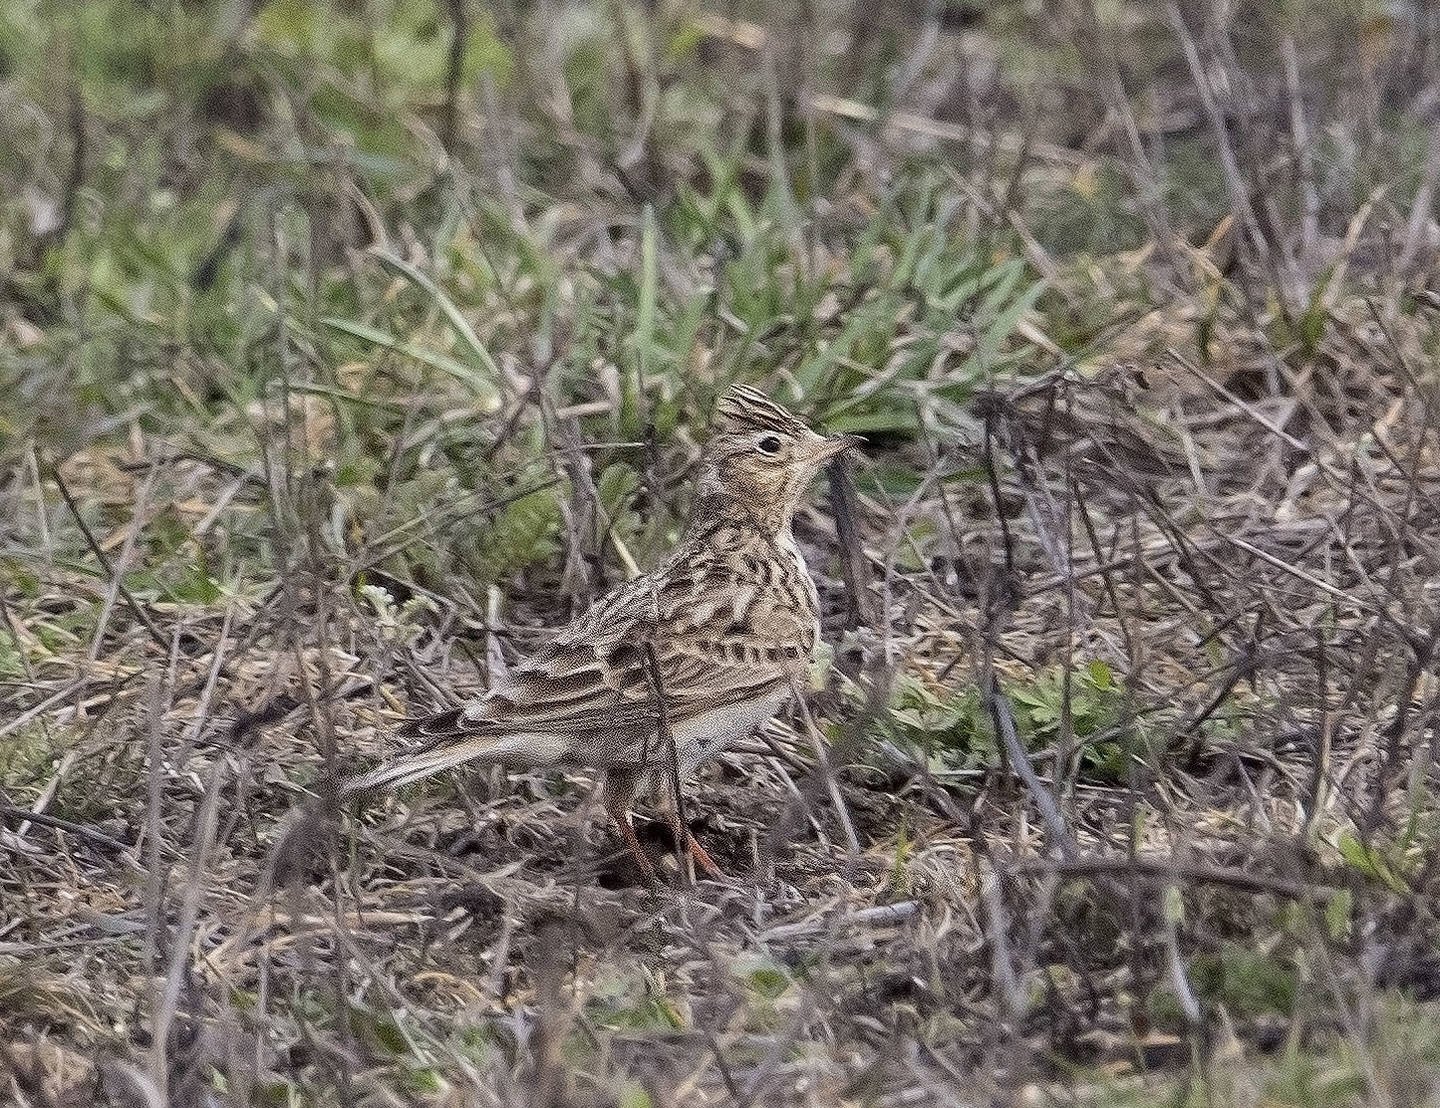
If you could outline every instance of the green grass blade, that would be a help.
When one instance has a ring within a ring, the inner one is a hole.
[[[404,341],[384,331],[362,324],[336,317],[323,317],[319,323],[359,340],[416,360],[465,384],[477,398],[493,403],[500,398],[494,382],[458,360]]]
[[[387,251],[376,248],[371,252],[384,267],[403,277],[425,293],[446,318],[464,347],[476,363],[489,373],[495,386],[502,378],[498,365],[453,301],[439,288],[431,278],[409,262]]]

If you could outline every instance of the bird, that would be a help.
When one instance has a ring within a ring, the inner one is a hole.
[[[862,442],[856,435],[823,435],[757,388],[733,383],[717,398],[709,439],[701,452],[689,516],[676,546],[653,570],[614,587],[484,694],[448,711],[407,721],[401,735],[417,742],[413,748],[344,783],[344,796],[392,789],[467,764],[500,765],[511,770],[569,766],[599,771],[598,796],[642,872],[653,883],[657,872],[636,836],[631,809],[638,795],[655,795],[678,845],[707,876],[724,881],[724,874],[681,819],[678,785],[711,757],[763,726],[797,692],[821,637],[817,588],[792,533],[792,519],[812,481],[830,460]]]

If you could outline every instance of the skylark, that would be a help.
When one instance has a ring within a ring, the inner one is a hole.
[[[682,823],[671,787],[719,751],[754,731],[779,709],[805,675],[820,632],[816,588],[791,533],[792,514],[824,463],[860,440],[852,436],[823,437],[756,389],[737,385],[723,393],[700,465],[692,512],[679,544],[661,566],[610,591],[499,685],[460,708],[413,721],[405,729],[421,745],[344,785],[345,794],[394,787],[470,762],[520,767],[579,766],[602,771],[600,797],[642,870],[653,880],[655,872],[635,833],[629,809],[641,789],[655,793],[676,838],[703,871],[720,878],[719,869]]]

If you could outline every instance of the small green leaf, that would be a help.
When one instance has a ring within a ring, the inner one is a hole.
[[[768,1000],[774,1000],[787,991],[793,983],[791,976],[779,965],[769,958],[762,955],[752,954],[738,959],[734,967],[734,971],[756,995]]]
[[[1397,892],[1407,892],[1407,885],[1393,870],[1383,856],[1373,848],[1363,843],[1352,833],[1347,831],[1341,835],[1336,845],[1341,856],[1350,866],[1371,879],[1378,881]]]

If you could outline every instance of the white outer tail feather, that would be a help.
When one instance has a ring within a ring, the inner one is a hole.
[[[503,763],[512,757],[529,768],[552,765],[564,758],[570,745],[561,736],[542,734],[520,734],[493,738],[477,738],[433,750],[398,757],[368,772],[345,782],[340,790],[342,796],[382,789],[393,789],[470,762]]]

